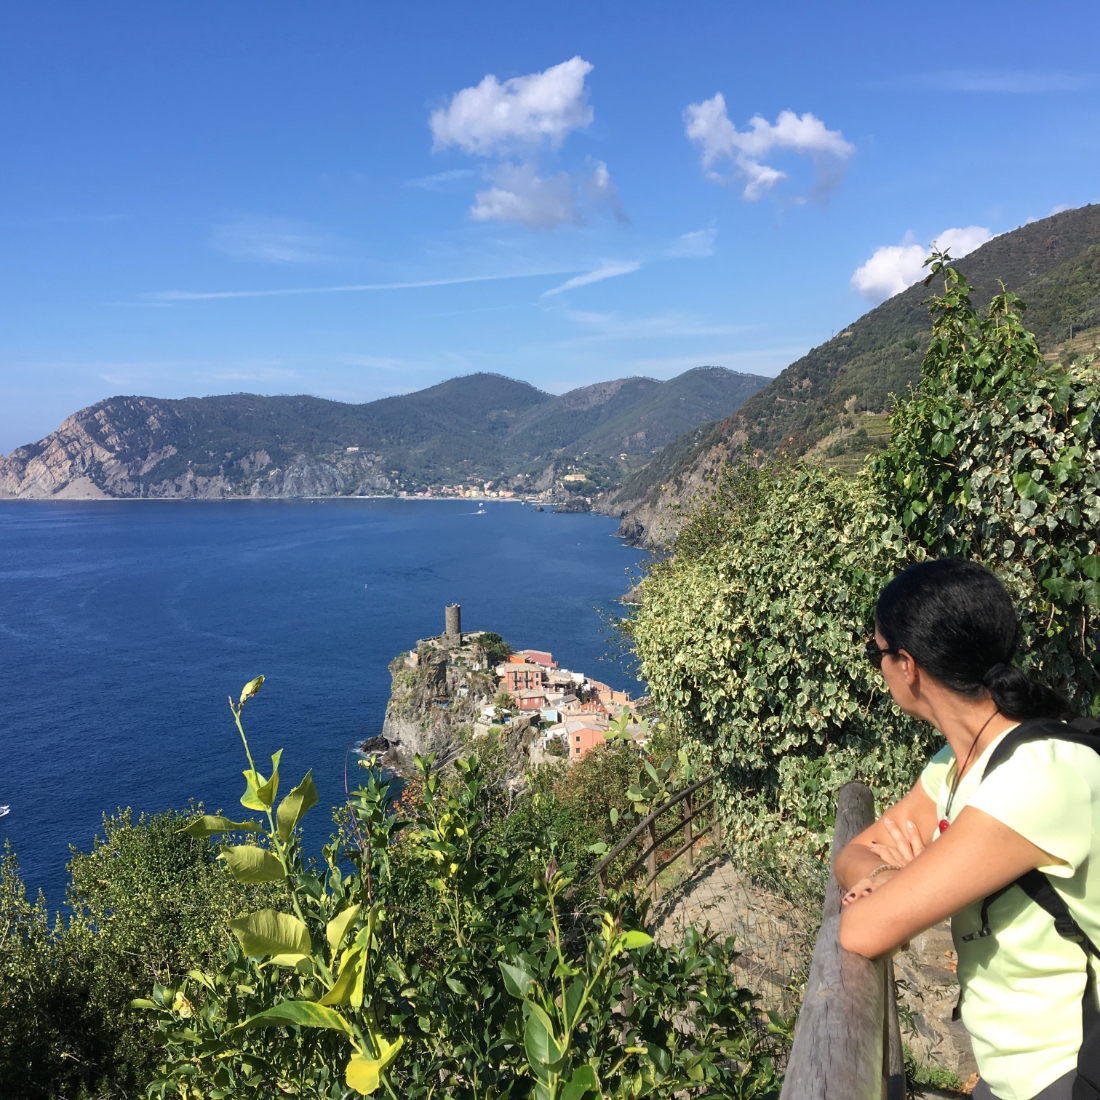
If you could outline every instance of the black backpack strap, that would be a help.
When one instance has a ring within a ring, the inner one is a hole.
[[[1008,733],[993,750],[983,772],[982,778],[1010,756],[1017,746],[1024,741],[1048,738],[1084,744],[1100,753],[1100,722],[1091,718],[1076,718],[1067,722],[1049,718],[1024,721]]]

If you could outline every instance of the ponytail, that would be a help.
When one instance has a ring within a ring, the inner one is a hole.
[[[998,663],[990,667],[983,676],[982,683],[989,692],[1000,713],[1007,717],[1022,720],[1037,718],[1062,718],[1070,713],[1070,707],[1065,699],[1048,687],[1031,679],[1020,669],[1010,665]]]

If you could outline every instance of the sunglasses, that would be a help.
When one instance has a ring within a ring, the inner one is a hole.
[[[897,655],[900,651],[895,649],[887,648],[880,648],[874,639],[870,639],[865,642],[864,653],[867,660],[876,668],[881,670],[883,657],[887,655]]]

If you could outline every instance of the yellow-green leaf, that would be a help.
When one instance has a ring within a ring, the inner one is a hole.
[[[312,770],[310,770],[299,785],[292,789],[284,798],[277,809],[277,828],[280,839],[285,840],[289,838],[293,830],[304,815],[318,800],[318,795],[312,779]]]
[[[293,1025],[330,1029],[351,1036],[352,1030],[343,1016],[331,1009],[312,1002],[296,1001],[285,1001],[251,1017],[232,1028],[228,1032],[261,1027]]]
[[[376,1059],[372,1059],[361,1054],[354,1054],[346,1067],[346,1081],[348,1086],[362,1095],[371,1095],[378,1087],[380,1082],[381,1062]]]
[[[323,1005],[343,1006],[350,1005],[352,993],[361,976],[364,960],[362,954],[359,950],[353,950],[345,954],[344,962],[336,982],[331,989],[317,1002]]]
[[[241,883],[258,883],[280,881],[286,877],[282,865],[277,857],[269,851],[251,845],[231,846],[221,853],[218,858],[225,861],[234,877]]]
[[[236,831],[257,832],[260,828],[260,824],[254,821],[236,822],[219,815],[202,815],[177,831],[199,838],[204,838],[223,832]]]
[[[230,929],[238,939],[246,956],[259,957],[270,955],[286,955],[304,959],[311,954],[311,944],[308,929],[302,921],[292,915],[265,909],[245,917],[230,921]]]
[[[326,935],[330,948],[334,953],[338,950],[349,927],[360,911],[360,905],[356,904],[344,909],[328,922],[326,929]]]

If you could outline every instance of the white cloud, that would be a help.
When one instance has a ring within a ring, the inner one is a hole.
[[[576,208],[576,203],[569,174],[563,172],[548,178],[539,176],[534,166],[505,164],[488,173],[495,186],[475,194],[475,204],[469,213],[475,221],[494,221],[517,222],[536,230],[546,230],[565,224],[580,224],[582,220]]]
[[[568,290],[587,285],[609,278],[637,271],[641,266],[641,262],[625,261],[610,261],[604,260],[599,269],[573,277],[561,285],[543,293],[542,297],[553,296]]]
[[[494,75],[487,75],[478,85],[460,90],[453,96],[449,105],[431,113],[430,124],[436,150],[457,146],[469,154],[482,156],[505,155],[517,148],[538,147],[545,142],[556,149],[571,131],[586,128],[593,120],[593,111],[586,101],[585,78],[594,66],[577,56],[543,72],[512,78],[501,83]]]
[[[628,223],[629,219],[624,211],[617,188],[611,181],[607,167],[603,160],[595,163],[594,170],[591,176],[582,182],[582,187],[590,202],[597,208],[605,207],[622,223]]]
[[[956,259],[962,258],[977,248],[991,240],[993,235],[989,228],[978,226],[969,226],[962,228],[950,228],[942,232],[933,242],[941,250],[950,252],[951,256]]]
[[[211,247],[235,260],[273,264],[305,264],[331,261],[339,258],[340,243],[333,238],[317,232],[310,226],[282,219],[259,217],[245,217],[216,226],[208,242]]]
[[[407,180],[406,186],[432,191],[442,191],[447,190],[453,185],[476,175],[476,170],[468,168],[449,170],[418,178]]]
[[[426,288],[518,278],[566,274],[570,268],[547,269],[509,272],[501,274],[464,276],[375,284],[351,284],[328,286],[253,290],[207,291],[170,290],[150,293],[143,297],[155,303],[186,301],[279,297],[354,292],[368,292]]]
[[[914,243],[911,232],[899,245],[879,247],[867,262],[858,268],[851,277],[850,284],[869,303],[878,304],[903,291],[923,278],[925,273],[923,265],[932,247]],[[956,259],[961,258],[991,239],[993,235],[987,227],[969,226],[962,228],[950,228],[940,233],[933,243]]]
[[[903,245],[879,247],[869,260],[855,271],[851,278],[851,286],[868,302],[878,304],[899,293],[919,280],[924,275],[923,264],[928,254],[927,248],[919,244]]]
[[[823,204],[841,180],[848,160],[856,148],[844,139],[841,131],[827,130],[823,122],[808,112],[800,116],[789,110],[781,111],[774,125],[758,114],[752,118],[746,131],[738,131],[729,118],[724,96],[718,92],[712,99],[688,106],[684,113],[686,136],[702,148],[702,165],[709,179],[726,184],[742,178],[745,182],[743,197],[746,201],[756,201],[788,175],[784,172],[763,162],[772,152],[786,150],[811,157],[817,177],[807,197]],[[713,170],[713,164],[724,159],[731,161],[737,170],[737,175],[725,176]]]
[[[716,227],[709,227],[705,229],[684,234],[675,240],[665,251],[664,255],[669,258],[701,258],[713,255],[717,231]]]

